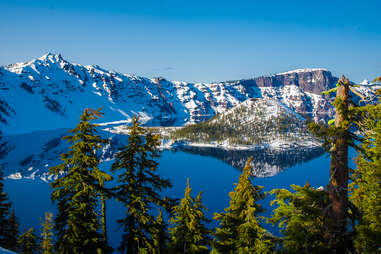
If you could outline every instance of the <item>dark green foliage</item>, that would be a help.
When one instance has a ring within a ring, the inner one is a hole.
[[[357,232],[354,241],[355,248],[361,253],[375,253],[380,250],[381,246],[381,120],[381,103],[374,105],[370,105],[360,108],[359,112],[362,116],[361,121],[357,122],[360,131],[364,139],[362,144],[362,148],[356,161],[357,167],[352,174],[352,182],[350,192],[350,199],[358,208],[361,214],[361,218],[355,228]]]
[[[30,230],[24,231],[24,233],[20,235],[18,240],[20,252],[20,254],[35,254],[39,253],[39,247],[40,247],[38,243],[39,240],[37,236],[34,232],[34,229],[32,228],[28,229]]]
[[[139,125],[138,118],[133,117],[128,140],[128,144],[124,147],[116,154],[114,163],[111,171],[120,173],[118,177],[118,184],[115,190],[116,199],[126,206],[126,217],[118,221],[122,227],[124,232],[119,250],[124,253],[132,254],[139,253],[152,253],[155,248],[152,236],[157,231],[155,219],[152,215],[152,208],[162,207],[169,210],[172,204],[170,199],[161,197],[160,192],[166,188],[171,187],[169,180],[162,179],[156,172],[158,164],[155,160],[159,157],[158,144],[159,146],[159,136],[149,133]]]
[[[206,209],[202,204],[201,198],[202,192],[200,192],[196,198],[191,197],[191,190],[188,178],[184,197],[179,204],[173,208],[174,217],[172,217],[170,221],[173,226],[169,229],[170,235],[170,253],[185,253],[189,254],[198,253],[209,253],[209,247],[211,239],[209,235],[209,230],[204,224],[210,222],[205,216],[204,212]]]
[[[10,250],[17,250],[18,246],[18,242],[19,226],[18,218],[16,217],[15,212],[13,209],[9,218],[9,226],[8,233],[7,238],[8,236],[8,243],[4,246]]]
[[[159,213],[156,218],[156,226],[152,234],[151,235],[153,243],[154,248],[152,253],[155,254],[161,254],[168,253],[168,242],[169,236],[167,232],[167,226],[163,219],[162,212],[163,211],[159,210]]]
[[[317,190],[306,184],[304,187],[295,185],[290,185],[295,192],[292,192],[286,189],[274,189],[269,193],[276,195],[276,199],[271,202],[271,205],[277,204],[279,206],[273,210],[272,217],[267,221],[278,225],[283,236],[281,240],[282,253],[327,253],[328,249],[324,237],[325,232],[324,221],[324,209],[327,205],[329,201],[327,191],[323,190]]]
[[[111,178],[107,174],[98,168],[99,160],[96,155],[96,151],[100,149],[105,141],[100,136],[96,135],[96,126],[89,121],[96,119],[100,114],[99,110],[97,111],[86,109],[81,117],[78,126],[69,132],[73,134],[63,138],[73,145],[71,145],[68,152],[60,155],[63,163],[50,169],[51,174],[58,176],[65,172],[65,174],[50,184],[54,190],[51,197],[53,202],[57,203],[58,209],[58,213],[54,219],[57,239],[55,246],[58,253],[98,253],[107,248],[104,242],[103,236],[101,232],[100,213],[98,210],[99,198],[105,191],[101,184],[104,180]]]
[[[4,187],[3,180],[2,171],[0,168],[0,246],[4,248],[16,251],[17,247],[18,223],[15,214],[14,210],[11,209],[12,204],[9,200],[6,193],[4,191]]]
[[[215,238],[212,253],[219,253],[223,254],[228,253],[237,253],[241,254],[248,253],[272,253],[273,245],[270,235],[260,226],[258,214],[264,210],[257,202],[265,197],[261,190],[264,187],[258,186],[253,186],[250,180],[251,170],[250,162],[252,158],[249,158],[236,186],[234,191],[229,193],[230,199],[230,206],[222,213],[215,213],[214,219],[218,220],[220,223],[214,234]]]
[[[42,254],[52,254],[53,252],[53,231],[52,233],[53,228],[53,224],[52,220],[53,214],[51,213],[45,213],[45,219],[41,224],[42,228],[41,239],[41,246]]]

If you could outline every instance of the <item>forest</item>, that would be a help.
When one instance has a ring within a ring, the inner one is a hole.
[[[354,98],[358,95],[353,84],[343,76],[335,88],[325,92],[335,95],[333,103],[337,115],[328,124],[314,123],[297,123],[298,119],[283,117],[263,122],[264,126],[249,125],[249,129],[229,126],[232,122],[228,118],[216,125],[213,120],[187,128],[172,135],[198,140],[200,132],[209,140],[221,140],[227,137],[234,142],[243,142],[239,138],[242,132],[252,133],[243,141],[251,144],[263,142],[269,131],[281,136],[288,128],[303,128],[320,140],[331,159],[329,181],[324,188],[312,188],[307,181],[304,186],[292,185],[292,191],[285,189],[274,189],[266,194],[262,187],[255,185],[255,179],[251,174],[250,158],[243,169],[233,191],[229,193],[230,201],[225,210],[209,218],[204,214],[207,210],[202,201],[202,193],[192,194],[191,178],[187,183],[183,198],[179,200],[161,195],[164,189],[171,188],[170,181],[161,177],[156,171],[158,167],[160,136],[153,134],[139,124],[139,117],[134,117],[129,128],[128,144],[117,153],[110,170],[112,175],[100,169],[96,152],[108,143],[97,134],[97,125],[92,122],[102,116],[101,110],[85,109],[78,124],[64,138],[71,146],[66,153],[61,154],[62,163],[49,169],[55,180],[51,182],[52,193],[51,198],[57,208],[57,214],[46,213],[41,225],[41,234],[37,234],[33,227],[20,233],[17,213],[4,190],[3,178],[0,174],[0,246],[18,253],[112,253],[116,252],[132,254],[193,253],[233,254],[262,253],[381,253],[381,103],[367,103],[364,97],[359,104]],[[106,199],[115,199],[125,207],[125,216],[117,219],[123,232],[118,249],[113,249],[109,244],[106,226]],[[267,195],[275,196],[271,203],[274,208],[272,215],[268,219],[260,215],[265,209],[258,203]],[[356,168],[348,168],[348,150],[351,146],[357,151]],[[266,223],[276,225],[283,236],[275,236],[262,227]],[[117,177],[117,184],[111,188],[106,184]],[[218,222],[215,228],[210,227],[211,220]],[[380,90],[376,92],[378,99],[381,94]],[[373,81],[381,82],[381,77]],[[275,120],[283,124],[274,124]]]

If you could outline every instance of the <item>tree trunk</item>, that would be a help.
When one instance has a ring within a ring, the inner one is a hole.
[[[348,102],[349,82],[346,77],[342,76],[338,81],[338,85],[335,103],[336,112],[335,121],[335,126],[337,130],[335,134],[334,145],[331,156],[330,175],[330,179],[328,185],[328,192],[332,207],[328,210],[327,225],[326,223],[327,231],[325,237],[331,249],[337,249],[337,253],[342,252],[336,248],[339,248],[342,237],[346,230],[346,220],[348,196],[348,146],[349,131],[347,126],[348,116]]]

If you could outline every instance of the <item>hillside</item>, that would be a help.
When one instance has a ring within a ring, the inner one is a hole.
[[[170,133],[170,138],[178,142],[183,141],[192,143],[207,144],[218,144],[221,146],[238,145],[255,146],[269,144],[278,145],[294,143],[299,145],[303,143],[317,144],[306,131],[306,127],[304,118],[276,100],[268,99],[249,99],[233,108],[223,113],[217,115],[211,119],[205,122],[185,126],[175,130]]]

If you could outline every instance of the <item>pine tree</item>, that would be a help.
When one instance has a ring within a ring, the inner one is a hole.
[[[362,148],[356,161],[357,167],[353,172],[352,177],[352,183],[350,186],[350,199],[359,209],[362,216],[355,228],[357,232],[354,241],[355,248],[361,253],[375,253],[380,250],[381,246],[381,157],[381,103],[374,105],[368,105],[359,109],[362,116],[361,121],[358,122],[360,132],[364,138],[362,144]],[[380,89],[377,95],[381,95]]]
[[[174,217],[171,218],[171,223],[173,227],[169,229],[170,233],[170,253],[186,253],[190,254],[203,253],[209,253],[209,247],[211,239],[209,235],[209,230],[204,224],[210,222],[205,216],[204,212],[206,209],[202,204],[201,200],[202,192],[200,192],[196,198],[191,197],[191,190],[189,182],[187,178],[187,186],[185,190],[185,194],[179,205],[173,208]]]
[[[18,243],[19,241],[20,254],[34,254],[39,253],[39,249],[38,238],[36,234],[34,233],[34,229],[32,228],[28,229],[30,230],[24,231],[24,233],[19,236],[19,238]]]
[[[159,135],[153,135],[140,126],[138,122],[138,118],[134,116],[132,119],[132,125],[129,129],[129,133],[128,144],[124,147],[116,154],[114,163],[112,166],[112,172],[121,172],[118,177],[118,184],[115,189],[115,193],[117,200],[123,203],[126,208],[126,217],[117,221],[122,227],[124,232],[119,250],[124,253],[132,254],[145,252],[152,253],[154,248],[152,236],[156,229],[155,219],[152,215],[152,208],[162,207],[169,210],[173,202],[168,198],[162,198],[160,194],[162,190],[171,186],[169,180],[162,179],[156,172],[158,164],[155,160],[160,154],[158,149],[159,141]]]
[[[169,237],[167,231],[167,226],[163,219],[162,211],[159,208],[159,212],[156,218],[156,226],[153,233],[152,234],[152,239],[154,248],[152,253],[155,254],[163,254],[167,253],[168,241]]]
[[[0,246],[7,249],[13,250],[17,250],[17,245],[18,225],[14,210],[11,210],[12,204],[9,200],[7,195],[4,191],[3,177],[1,167],[0,170]]]
[[[54,220],[57,239],[55,246],[58,253],[95,253],[104,252],[107,248],[104,241],[104,236],[101,232],[101,226],[98,208],[99,200],[99,196],[106,192],[102,185],[104,180],[110,179],[110,176],[98,168],[99,160],[95,152],[100,149],[105,140],[96,134],[96,125],[89,122],[98,118],[101,114],[98,110],[85,109],[81,117],[79,123],[74,129],[70,131],[71,135],[63,137],[71,144],[68,152],[60,155],[63,163],[50,169],[51,174],[58,176],[63,172],[67,172],[62,176],[55,180],[51,185],[54,190],[51,197],[53,202],[57,202],[58,212]]]
[[[281,248],[284,253],[328,253],[328,249],[325,243],[324,236],[325,232],[324,221],[324,210],[328,202],[328,195],[327,191],[313,188],[307,183],[304,187],[296,185],[290,185],[295,192],[292,192],[286,189],[274,189],[269,193],[276,196],[276,199],[271,202],[271,205],[277,204],[279,206],[273,210],[272,217],[267,220],[274,224],[278,224],[280,231],[283,235],[281,239]]]
[[[42,222],[41,227],[42,225],[41,242],[41,246],[42,254],[52,254],[53,252],[53,234],[52,230],[54,225],[53,224],[52,220],[53,214],[51,213],[45,213],[45,220]]]
[[[4,192],[4,188],[2,172],[1,167],[0,169],[0,246],[5,247],[7,244],[7,235],[9,222],[8,222],[11,211],[11,205],[12,205],[8,198],[7,194]]]
[[[252,185],[250,178],[252,168],[250,168],[252,157],[250,157],[245,166],[234,191],[229,193],[230,199],[230,206],[222,213],[215,213],[214,219],[219,221],[219,225],[214,233],[215,239],[212,248],[212,253],[272,253],[273,245],[269,235],[260,225],[258,219],[258,213],[265,211],[257,202],[265,197],[261,190],[264,187]]]
[[[15,212],[13,209],[12,211],[8,221],[8,230],[7,239],[8,239],[7,243],[4,247],[10,250],[17,251],[18,247],[18,243],[19,225],[18,218],[16,217]]]
[[[331,156],[330,175],[329,181],[327,187],[330,201],[324,210],[325,224],[326,230],[324,237],[327,245],[333,251],[339,252],[344,250],[349,251],[353,250],[348,224],[348,215],[356,213],[354,208],[348,200],[348,182],[349,178],[348,155],[348,149],[350,145],[359,151],[360,147],[355,143],[361,139],[350,130],[354,127],[355,120],[359,117],[357,112],[358,108],[351,98],[350,91],[354,94],[362,97],[353,87],[353,86],[346,77],[343,76],[338,80],[337,87],[322,93],[325,94],[336,92],[336,97],[333,103],[336,111],[335,119],[329,121],[329,127],[320,124],[312,123],[309,126],[310,131],[320,137],[324,140],[324,146]]]

